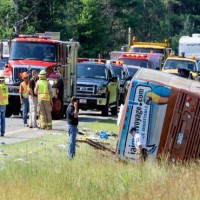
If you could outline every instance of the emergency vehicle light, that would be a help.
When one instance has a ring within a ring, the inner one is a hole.
[[[102,63],[106,63],[106,60],[104,59],[91,59],[91,61],[96,62]]]
[[[124,63],[123,61],[119,61],[115,60],[117,61],[111,61],[112,64],[114,64],[122,66]]]
[[[77,61],[80,62],[86,62],[90,60],[87,58],[78,58]]]
[[[143,59],[147,58],[147,55],[135,54],[124,54],[123,57],[126,58],[130,58]]]
[[[106,60],[104,59],[97,59],[83,58],[78,58],[78,62],[95,62],[102,63],[106,63]]]
[[[21,38],[33,38],[46,39],[51,39],[53,38],[49,36],[35,35],[29,35],[19,34],[18,37]]]

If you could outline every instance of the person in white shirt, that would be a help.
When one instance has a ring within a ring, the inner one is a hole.
[[[129,132],[134,138],[135,145],[136,149],[136,154],[138,154],[141,161],[146,161],[147,157],[148,157],[146,145],[142,137],[141,138],[141,134],[137,133],[137,131],[136,127],[132,127]]]

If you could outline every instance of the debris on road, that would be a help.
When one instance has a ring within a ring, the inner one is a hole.
[[[39,144],[44,146],[47,145],[43,142],[39,142]]]
[[[62,144],[58,144],[60,145],[56,145],[62,150],[66,150],[67,149],[66,145]]]
[[[104,151],[106,150],[112,153],[113,154],[115,154],[115,149],[114,149],[110,147],[110,148],[106,146],[105,146],[104,142],[99,141],[99,139],[92,139],[88,137],[84,137],[84,138],[77,139],[77,142],[82,142],[86,143],[90,145],[96,149],[104,150]]]
[[[17,159],[16,160],[16,161],[23,162],[27,164],[31,163],[30,162],[23,159],[24,158],[19,158]]]
[[[51,135],[58,136],[62,136],[64,134],[62,133],[50,133]]]

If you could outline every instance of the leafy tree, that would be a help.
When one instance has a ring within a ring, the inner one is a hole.
[[[105,15],[102,15],[103,5],[101,0],[82,0],[83,8],[82,14],[81,14],[78,22],[78,26],[79,40],[82,47],[84,47],[84,51],[82,51],[82,56],[96,57],[100,54],[104,54],[107,46],[107,37],[108,37],[106,33],[106,20]]]
[[[12,25],[14,20],[14,3],[12,1],[8,0],[0,0],[0,38],[4,39],[9,38],[11,37],[13,33],[13,29]]]

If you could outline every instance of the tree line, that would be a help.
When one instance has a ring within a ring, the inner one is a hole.
[[[165,38],[169,39],[170,45],[176,52],[179,38],[183,35],[189,35],[200,32],[200,0],[110,0],[0,0],[0,39],[5,39],[12,38],[15,33],[31,34],[51,31],[60,32],[62,41],[72,39],[80,42],[81,47],[79,55],[85,57],[97,57],[100,53],[103,57],[107,57],[110,51],[118,50],[128,42],[128,28],[131,27],[132,33],[136,37],[138,41],[153,41],[162,42]]]

